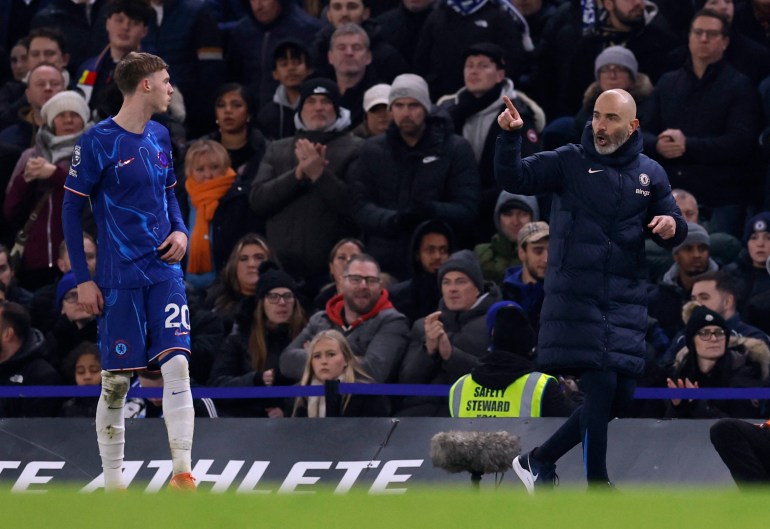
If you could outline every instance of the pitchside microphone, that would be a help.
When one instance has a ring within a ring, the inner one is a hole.
[[[442,468],[450,473],[469,472],[474,486],[478,488],[482,475],[486,473],[503,473],[511,469],[512,460],[521,453],[519,438],[505,431],[491,432],[467,431],[450,431],[437,433],[431,440],[431,457],[434,467]]]

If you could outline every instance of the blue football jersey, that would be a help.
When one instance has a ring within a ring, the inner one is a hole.
[[[142,134],[130,133],[108,118],[83,134],[74,149],[70,171],[65,183],[65,189],[89,198],[97,227],[97,242],[98,246],[96,280],[98,286],[113,288],[136,288],[183,276],[180,264],[168,264],[161,260],[157,249],[172,231],[165,189],[177,185],[172,163],[170,138],[164,126],[150,120]]]

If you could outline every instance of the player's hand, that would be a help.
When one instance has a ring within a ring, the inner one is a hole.
[[[647,226],[652,229],[652,233],[658,235],[664,240],[672,238],[676,235],[676,222],[672,216],[664,215],[655,216]]]
[[[272,386],[274,382],[274,371],[275,370],[271,369],[270,370],[264,371],[262,377],[263,383],[267,386]]]
[[[503,96],[503,101],[507,108],[498,116],[498,124],[503,130],[510,131],[521,129],[523,127],[524,123],[517,110],[508,96]]]
[[[183,232],[177,231],[173,231],[163,242],[158,248],[158,251],[162,253],[160,259],[169,264],[175,264],[180,262],[186,253],[187,243],[187,237]]]
[[[272,407],[274,408],[265,408],[268,418],[282,418],[285,416],[283,411],[281,408],[277,407]]]
[[[99,315],[102,313],[104,302],[102,294],[100,290],[94,281],[88,281],[77,285],[78,303],[88,314],[95,315]]]

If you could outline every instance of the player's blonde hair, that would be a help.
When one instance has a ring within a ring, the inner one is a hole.
[[[164,70],[168,70],[169,66],[165,61],[158,56],[143,52],[130,52],[119,62],[115,69],[114,76],[115,82],[118,88],[123,95],[129,95],[135,92],[140,81],[151,74]]]

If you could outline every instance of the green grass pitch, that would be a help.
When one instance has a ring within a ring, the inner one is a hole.
[[[4,528],[23,529],[51,528],[104,529],[135,528],[149,529],[202,528],[223,529],[246,528],[280,528],[293,529],[316,528],[394,529],[409,528],[425,529],[442,528],[624,529],[628,528],[725,529],[767,528],[770,488],[740,492],[734,489],[626,488],[611,492],[589,492],[576,488],[561,487],[552,493],[530,497],[522,490],[473,490],[464,488],[430,488],[410,489],[407,494],[374,496],[353,492],[340,496],[324,491],[311,494],[277,495],[253,495],[165,492],[153,494],[132,491],[114,494],[94,493],[87,494],[65,489],[52,490],[43,494],[1,492],[0,497],[0,519]]]

